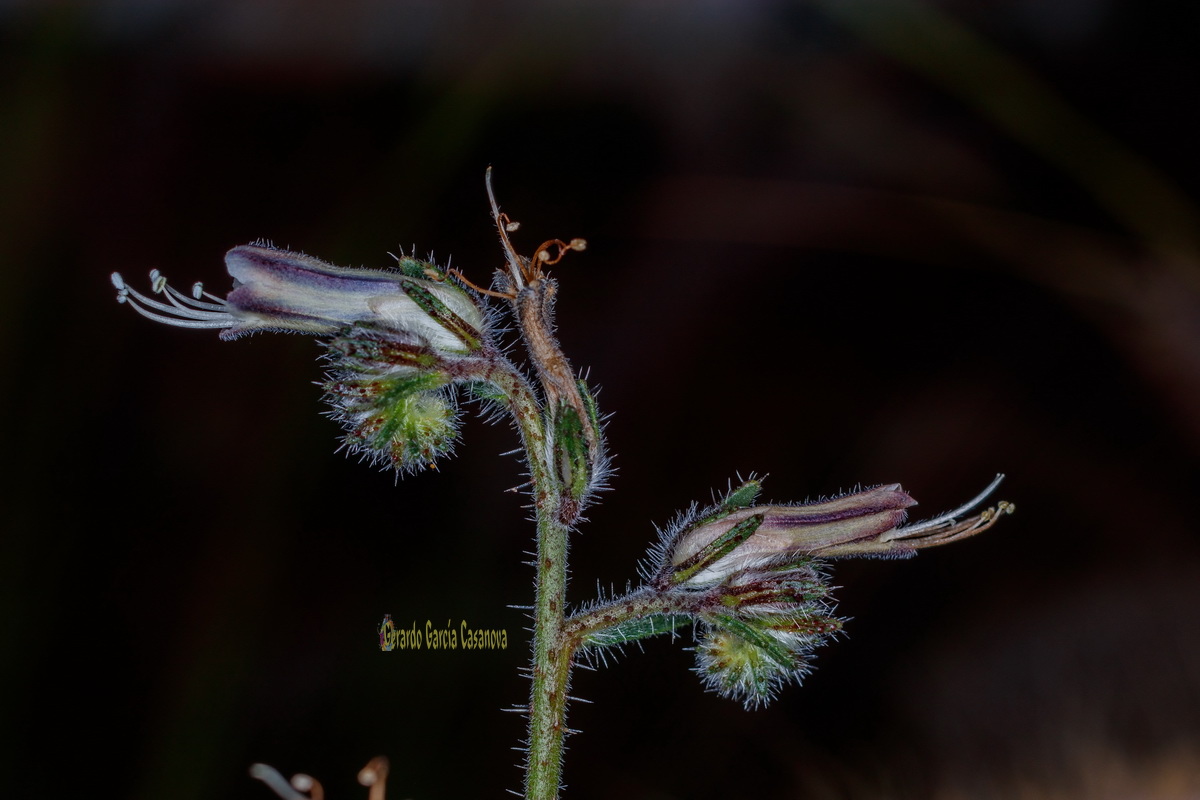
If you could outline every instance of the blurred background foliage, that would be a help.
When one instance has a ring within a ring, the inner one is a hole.
[[[906,562],[841,562],[835,573],[849,636],[819,653],[817,672],[763,712],[703,694],[682,643],[654,642],[600,672],[580,672],[567,765],[568,798],[1197,797],[1200,772],[1200,540],[1193,510],[1200,446],[1200,284],[1196,5],[1124,0],[708,1],[99,0],[95,2],[0,2],[0,287],[7,472],[0,558],[1,784],[12,797],[92,794],[174,800],[269,797],[245,772],[252,760],[321,777],[332,800],[365,796],[352,776],[374,754],[390,756],[393,797],[493,797],[518,786],[522,717],[499,711],[526,698],[524,617],[532,572],[520,563],[533,538],[520,497],[512,431],[469,421],[458,459],[398,484],[335,453],[336,425],[320,416],[318,349],[309,338],[264,336],[222,344],[211,333],[159,328],[116,305],[107,275],[119,269],[136,285],[150,268],[224,292],[223,251],[261,236],[340,264],[385,267],[399,247],[446,259],[483,284],[500,260],[482,189],[487,164],[527,252],[546,238],[586,236],[591,248],[557,267],[565,350],[599,384],[618,470],[612,492],[573,541],[573,600],[628,581],[657,524],[741,472],[769,473],[768,497],[793,501],[898,480],[933,514],[961,502],[1002,469],[1019,513],[982,538]],[[379,652],[374,631],[386,612],[397,621],[507,629],[507,652]]]

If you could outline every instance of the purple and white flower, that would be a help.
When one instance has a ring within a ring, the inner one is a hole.
[[[132,289],[118,272],[111,275],[120,302],[127,302],[135,311],[153,320],[178,327],[222,329],[221,339],[230,339],[257,331],[274,331],[329,334],[356,323],[376,324],[413,337],[438,352],[465,353],[480,347],[487,316],[472,296],[433,265],[411,259],[400,259],[404,271],[386,271],[337,267],[313,257],[260,244],[232,248],[225,256],[227,271],[234,280],[234,289],[223,299],[205,291],[201,283],[194,284],[190,296],[177,291],[157,269],[150,273],[152,294],[162,297],[161,301]]]

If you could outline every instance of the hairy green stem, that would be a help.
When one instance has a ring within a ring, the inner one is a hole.
[[[642,589],[566,620],[565,611],[568,541],[571,524],[579,514],[563,506],[565,494],[562,476],[555,469],[554,457],[556,429],[549,418],[555,409],[543,406],[530,383],[500,353],[490,352],[477,361],[460,361],[457,369],[465,376],[494,384],[507,399],[508,408],[517,426],[527,455],[537,527],[532,683],[529,710],[525,791],[526,800],[557,800],[561,781],[569,682],[575,654],[589,633],[638,617],[679,610],[676,604]],[[522,331],[542,332],[541,346],[531,348],[531,357],[546,373],[545,363],[561,363],[561,370],[570,374],[564,358],[548,358],[558,353],[555,341],[538,326],[544,325],[541,314],[522,317]],[[562,382],[543,380],[543,388],[550,397]]]
[[[563,635],[566,579],[567,528],[554,517],[557,493],[549,492],[551,509],[538,508],[537,581],[534,620],[534,651],[525,793],[527,800],[553,800],[558,797],[561,775],[567,695],[574,648]]]
[[[557,797],[560,782],[567,695],[573,649],[567,645],[562,635],[567,571],[568,526],[559,521],[558,508],[561,488],[549,461],[543,412],[531,387],[522,376],[506,364],[487,377],[507,395],[511,412],[519,430],[527,454],[537,523],[536,585],[531,699],[530,703],[525,795],[530,800],[552,800]]]
[[[572,526],[578,521],[583,499],[601,446],[592,422],[594,409],[583,401],[578,382],[554,336],[551,309],[556,285],[542,273],[543,265],[554,261],[543,257],[553,242],[542,245],[531,260],[518,256],[507,238],[508,222],[492,198],[493,214],[509,260],[510,274],[504,279],[512,293],[510,297],[522,339],[541,384],[543,404],[530,385],[497,354],[495,364],[503,363],[504,385],[497,383],[509,399],[509,408],[519,428],[528,457],[537,527],[533,657],[525,791],[526,800],[556,800],[561,781],[567,695],[573,656],[579,641],[564,636],[568,538]],[[576,426],[555,424],[564,407],[574,412]],[[586,446],[586,458],[571,458]],[[585,444],[571,438],[584,433]]]

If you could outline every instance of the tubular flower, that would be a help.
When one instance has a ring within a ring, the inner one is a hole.
[[[746,570],[768,568],[811,557],[883,556],[906,557],[921,549],[963,539],[990,528],[1000,517],[1015,508],[1007,502],[966,517],[992,493],[1004,477],[999,474],[983,492],[962,506],[937,517],[905,526],[907,509],[917,503],[895,483],[815,503],[745,507],[706,516],[697,523],[681,531],[669,549],[669,582],[682,587],[697,588],[722,582],[730,576]]]
[[[227,271],[234,280],[234,288],[224,300],[207,292],[199,282],[193,285],[190,297],[171,287],[157,270],[150,272],[152,294],[161,295],[165,303],[131,289],[118,272],[111,275],[120,302],[127,302],[137,312],[153,320],[181,327],[222,329],[221,339],[232,339],[255,330],[329,334],[356,323],[370,323],[415,337],[439,353],[467,353],[481,348],[487,317],[469,293],[447,279],[445,272],[434,265],[407,257],[398,259],[399,271],[340,268],[306,255],[259,244],[234,247],[225,256]]]

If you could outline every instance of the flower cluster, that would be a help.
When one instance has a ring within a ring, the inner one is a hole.
[[[459,434],[456,388],[508,412],[521,437],[538,534],[534,565],[537,573],[526,787],[528,797],[557,797],[570,674],[580,647],[602,655],[605,649],[695,625],[697,672],[709,688],[751,707],[767,703],[782,686],[807,674],[813,649],[843,628],[835,614],[823,560],[851,556],[900,557],[984,531],[1014,507],[1006,503],[972,514],[999,484],[1001,475],[977,497],[954,512],[906,525],[907,511],[916,502],[895,483],[803,505],[756,505],[761,483],[753,479],[740,484],[711,507],[684,515],[661,539],[637,589],[566,615],[568,535],[603,482],[608,463],[601,420],[592,391],[573,369],[556,340],[553,309],[558,287],[546,271],[568,253],[585,249],[584,239],[545,241],[528,259],[517,252],[507,235],[518,227],[496,204],[488,171],[488,195],[506,261],[488,290],[470,283],[460,273],[411,257],[400,257],[392,270],[347,269],[260,242],[231,249],[224,259],[234,287],[223,299],[196,283],[187,295],[170,286],[158,270],[150,273],[151,291],[143,295],[112,274],[118,300],[149,319],[179,327],[217,329],[224,340],[263,330],[322,336],[329,370],[323,387],[334,418],[344,426],[346,448],[402,472],[424,469],[450,451]],[[505,302],[524,347],[536,384],[514,367],[494,342],[486,295]],[[296,775],[289,783],[273,768],[255,764],[251,773],[288,800],[314,800],[324,791],[310,776]],[[374,800],[382,800],[387,761],[376,759],[359,774]]]
[[[920,549],[961,539],[986,529],[1014,507],[1007,502],[969,516],[996,487],[1004,476],[998,476],[986,490],[964,506],[929,520],[905,526],[907,509],[916,502],[895,483],[818,502],[793,505],[753,505],[761,485],[755,480],[744,482],[713,507],[687,515],[666,533],[654,553],[649,582],[662,597],[673,598],[698,624],[697,671],[708,687],[749,707],[767,703],[784,683],[800,680],[807,672],[813,648],[841,629],[842,621],[833,616],[830,594],[821,559],[854,556],[910,556]]]
[[[232,248],[224,259],[235,288],[223,300],[194,283],[190,297],[173,288],[157,270],[150,273],[152,291],[161,301],[131,289],[117,272],[111,277],[119,299],[150,319],[179,327],[221,329],[221,339],[231,339],[260,330],[332,335],[327,351],[331,369],[325,390],[335,418],[344,424],[348,448],[403,471],[425,468],[450,450],[457,436],[458,416],[449,387],[470,378],[469,369],[454,367],[485,349],[488,340],[488,317],[478,298],[434,264],[409,257],[397,258],[397,269],[388,271],[340,268],[306,255],[258,243]]]

